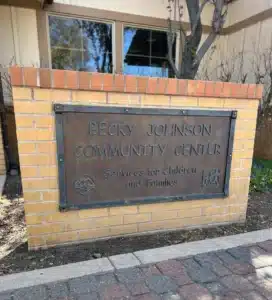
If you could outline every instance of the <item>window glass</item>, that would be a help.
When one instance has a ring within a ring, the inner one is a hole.
[[[130,74],[143,76],[162,77],[173,77],[174,75],[169,65],[168,60],[167,33],[163,31],[152,30],[148,29],[141,29],[133,27],[125,27],[123,40],[124,40],[123,50],[124,56],[124,74]],[[175,45],[174,43],[173,52],[173,57],[175,57]]]
[[[59,69],[84,70],[92,72],[101,72],[112,73],[112,24],[101,23],[83,20],[52,16],[49,16],[50,43],[51,49],[52,69]]]

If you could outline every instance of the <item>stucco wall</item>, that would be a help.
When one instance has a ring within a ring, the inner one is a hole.
[[[269,48],[272,48],[272,17],[259,22],[230,34],[218,37],[214,44],[215,50],[210,50],[204,59],[200,73],[201,78],[203,74],[202,68],[208,66],[209,75],[211,80],[220,80],[219,71],[219,67],[222,62],[228,62],[230,68],[233,67],[232,81],[237,81],[240,72],[239,67],[241,64],[241,57],[240,53],[243,53],[243,73],[248,75],[246,82],[251,83],[255,83],[255,79],[253,71],[253,62],[263,53]]]
[[[0,6],[0,39],[1,43],[0,64],[0,72],[7,72],[7,68],[12,64],[15,64],[23,66],[34,66],[39,67],[40,64],[39,59],[39,53],[37,29],[36,11],[33,9],[27,9],[18,7],[6,6]],[[11,104],[11,95],[6,86],[5,82],[2,82],[4,93],[4,99],[7,104]]]
[[[27,66],[39,66],[39,53],[38,42],[37,29],[36,12],[35,10],[16,7],[6,6],[0,6],[0,40],[2,41],[1,46],[0,64],[7,66],[13,59],[13,63],[20,65]]]
[[[166,8],[168,5],[168,0],[145,0],[129,1],[129,5],[127,0],[102,0],[104,1],[96,0],[56,0],[53,2],[57,3],[73,5],[89,7],[94,8],[120,12],[138,15],[142,16],[146,16],[166,19],[168,16],[168,12]],[[212,14],[212,9],[211,5],[207,5],[203,12],[202,19],[202,23],[209,26]],[[184,20],[188,22],[188,13],[186,8],[186,4],[184,4]]]
[[[238,0],[233,2],[229,8],[229,11],[227,19],[227,26],[230,26],[249,18],[254,16],[255,15],[263,13],[269,9],[272,8],[272,1],[270,0]]]

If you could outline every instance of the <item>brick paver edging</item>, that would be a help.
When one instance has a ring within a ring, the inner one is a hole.
[[[17,289],[10,290],[5,292],[0,292],[0,300],[88,300],[205,300],[270,300],[272,295],[272,239],[264,242],[222,250],[185,257],[167,260],[151,264],[140,265],[128,268],[121,268],[74,278]],[[104,267],[108,267],[106,258],[99,261],[104,261]],[[85,268],[84,263],[80,266]],[[124,257],[125,261],[129,261]]]
[[[143,266],[173,259],[181,259],[188,256],[197,255],[214,251],[218,251],[249,244],[263,242],[268,240],[272,240],[272,229],[266,229],[243,234],[234,235],[230,236],[211,239],[152,249],[126,254],[112,256],[108,258],[104,258],[69,264],[61,266],[9,275],[0,277],[0,293],[11,290],[46,284],[58,281],[67,280],[84,276],[110,272],[121,269]]]

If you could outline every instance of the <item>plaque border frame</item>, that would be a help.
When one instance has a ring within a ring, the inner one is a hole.
[[[79,209],[97,208],[143,204],[157,203],[194,200],[221,198],[225,198],[229,196],[229,186],[231,166],[234,137],[237,114],[237,110],[221,110],[191,109],[151,108],[121,107],[91,106],[64,104],[54,104],[53,109],[55,113],[57,152],[58,175],[59,191],[60,200],[59,201],[59,210],[63,211]],[[74,205],[75,204],[69,204],[67,200],[66,190],[64,150],[63,113],[67,112],[88,113],[102,113],[142,115],[161,115],[184,116],[200,116],[223,117],[230,117],[230,123],[228,139],[228,147],[225,174],[224,191],[223,193],[201,194],[191,194],[171,196],[167,197],[168,196],[145,197],[126,200],[99,201],[95,201],[91,203]]]

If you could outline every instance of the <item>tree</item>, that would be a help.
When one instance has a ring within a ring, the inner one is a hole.
[[[200,0],[185,0],[189,15],[190,29],[190,33],[187,34],[182,21],[184,6],[183,8],[182,0],[168,0],[168,4],[167,8],[169,12],[167,37],[168,49],[168,60],[177,78],[194,79],[203,58],[222,30],[226,18],[228,5],[230,3],[234,0],[203,0],[200,4]],[[201,15],[204,9],[207,4],[211,4],[214,8],[213,15],[211,22],[211,31],[205,41],[200,45],[202,34],[202,28]],[[177,68],[172,54],[177,32],[180,34],[180,47],[179,52],[181,56],[180,62]]]

